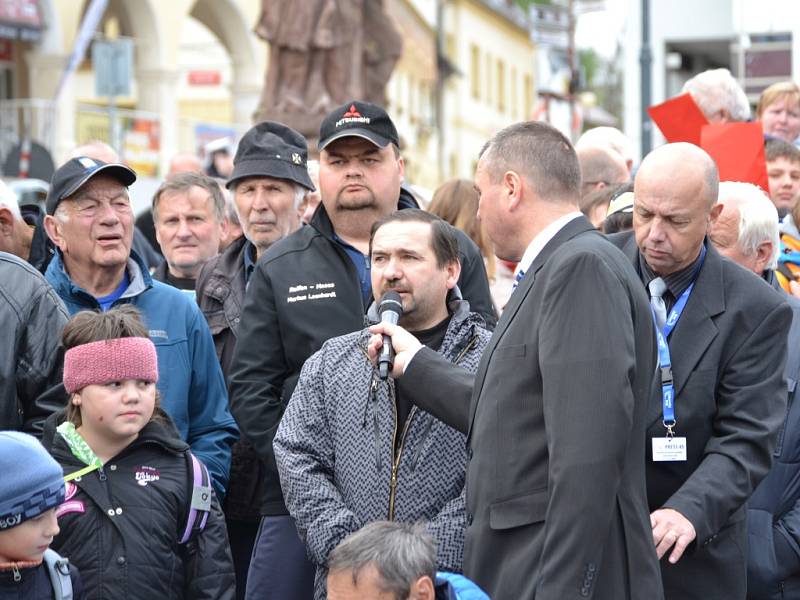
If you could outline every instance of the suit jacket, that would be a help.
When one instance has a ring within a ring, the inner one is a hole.
[[[707,255],[684,310],[669,340],[675,391],[676,435],[687,437],[687,462],[652,462],[652,438],[665,436],[660,391],[656,386],[647,415],[647,481],[650,511],[665,507],[677,510],[695,526],[697,538],[676,566],[662,560],[662,575],[667,599],[734,600],[746,597],[747,536],[745,503],[770,467],[777,434],[785,414],[786,386],[783,373],[786,359],[786,336],[792,320],[791,310],[782,295],[753,273],[718,254],[711,244],[707,244]],[[610,237],[638,268],[638,250],[632,232]]]
[[[415,403],[453,426],[468,432],[467,513],[464,572],[497,600],[654,599],[663,597],[648,515],[644,474],[645,413],[656,365],[654,331],[647,298],[630,263],[581,216],[565,225],[538,255],[510,299],[474,378],[442,361],[425,348],[408,364],[403,385]]]

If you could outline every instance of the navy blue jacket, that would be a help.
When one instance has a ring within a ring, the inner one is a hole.
[[[34,567],[13,569],[8,565],[0,565],[0,600],[52,600],[54,596],[53,585],[46,565],[42,563]],[[84,600],[86,596],[78,571],[75,566],[70,565],[70,575],[73,591],[73,600]]]
[[[750,499],[748,513],[748,599],[756,600],[792,598],[800,599],[800,401],[795,401],[797,384],[800,380],[800,300],[786,296],[793,311],[793,319],[788,338],[788,353],[785,374],[788,385],[788,401],[786,417],[774,453],[774,463],[770,472],[757,488]]]

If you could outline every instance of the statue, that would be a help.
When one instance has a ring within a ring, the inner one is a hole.
[[[279,121],[297,130],[308,138],[316,138],[321,119],[333,108],[352,99],[361,99],[385,105],[385,86],[402,51],[402,39],[391,18],[385,13],[382,0],[262,0],[262,11],[255,32],[270,44],[270,54],[265,83],[254,118],[256,122],[267,120]]]

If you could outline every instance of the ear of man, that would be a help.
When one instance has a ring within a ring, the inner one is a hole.
[[[509,211],[512,212],[519,208],[523,195],[523,191],[524,185],[523,180],[517,172],[510,170],[504,173],[502,179],[505,193],[507,197]]]
[[[47,234],[51,241],[63,252],[67,246],[61,231],[61,225],[57,219],[53,216],[47,215],[44,220],[44,227]]]
[[[409,599],[412,600],[435,600],[435,591],[433,582],[429,576],[423,576],[413,582],[410,588]]]

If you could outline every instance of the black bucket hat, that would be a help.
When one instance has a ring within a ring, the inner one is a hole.
[[[312,191],[316,190],[307,171],[307,144],[305,138],[298,132],[280,123],[266,121],[256,125],[246,132],[239,143],[234,159],[234,170],[226,184],[229,189],[239,180],[250,177],[269,177],[290,180]]]

